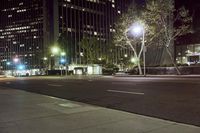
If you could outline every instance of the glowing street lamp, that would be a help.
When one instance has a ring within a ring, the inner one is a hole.
[[[46,61],[49,59],[46,57],[44,57],[43,60]]]
[[[18,63],[19,62],[19,58],[14,58],[13,61],[14,63]]]
[[[65,52],[61,52],[61,56],[65,56],[67,54]]]
[[[17,66],[17,69],[22,70],[26,69],[25,68],[25,66],[21,64]]]
[[[61,65],[62,63],[63,65],[66,61],[66,59],[62,58],[60,60]]]
[[[5,63],[9,66],[10,64],[11,66],[11,62],[10,62]]]
[[[55,46],[51,48],[52,55],[53,54],[58,54],[59,52],[59,48]]]
[[[131,58],[131,63],[136,63],[137,61],[138,60],[134,57]]]
[[[141,36],[142,34],[142,46],[143,50],[142,48],[143,52],[143,56],[144,68],[144,76],[146,76],[146,63],[145,54],[146,50],[144,37],[145,35],[145,29],[143,25],[139,23],[137,23],[133,24],[130,28],[131,35],[132,34],[135,36]]]

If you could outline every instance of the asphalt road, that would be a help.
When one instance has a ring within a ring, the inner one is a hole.
[[[200,126],[200,78],[155,78],[146,77],[148,78],[138,77],[109,77],[77,79],[61,78],[51,77],[53,78],[41,78],[37,77],[35,78],[21,78],[0,80],[0,86],[8,87],[16,89],[20,89],[33,92],[47,95],[66,99],[110,108],[153,117],[184,123],[193,125]]]

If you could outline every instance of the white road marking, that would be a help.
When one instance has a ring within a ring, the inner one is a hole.
[[[115,90],[107,90],[108,92],[121,93],[127,94],[140,95],[144,95],[144,93],[136,92],[123,91]]]
[[[138,85],[134,82],[112,82],[112,84],[117,85]]]
[[[47,85],[49,86],[58,87],[62,87],[63,85],[50,84]]]

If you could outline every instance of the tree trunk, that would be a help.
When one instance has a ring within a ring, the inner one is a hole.
[[[139,60],[138,65],[139,75],[140,75],[144,74],[142,73],[141,64]]]
[[[172,62],[176,70],[178,75],[181,75],[181,73],[176,63],[175,62],[173,57],[169,49],[170,48],[166,46],[166,48],[168,55],[169,55]]]

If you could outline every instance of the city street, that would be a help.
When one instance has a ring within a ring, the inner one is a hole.
[[[133,113],[168,120],[175,122],[183,123],[193,125],[200,126],[200,78],[194,77],[189,78],[167,77],[111,77],[113,76],[107,77],[100,76],[98,77],[62,77],[64,78],[56,77],[38,77],[16,78],[5,78],[0,79],[0,86],[5,87],[16,89],[24,90],[41,94],[62,98],[69,100],[74,101],[90,104],[113,109],[120,110]]]

